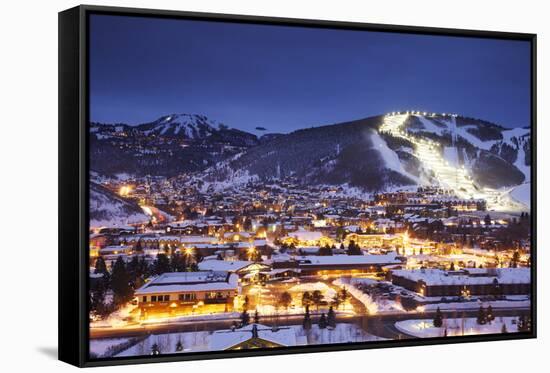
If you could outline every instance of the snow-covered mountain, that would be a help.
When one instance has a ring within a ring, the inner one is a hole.
[[[240,186],[249,182],[291,178],[295,181],[308,185],[337,185],[367,192],[373,192],[436,184],[452,189],[465,198],[489,198],[499,204],[503,192],[522,195],[520,191],[529,189],[522,185],[530,182],[530,128],[508,129],[488,121],[456,115],[423,113],[413,111],[383,115],[348,122],[303,129],[287,134],[266,134],[259,138],[253,134],[230,128],[200,115],[174,114],[164,116],[152,122],[136,126],[121,124],[91,124],[91,169],[103,175],[129,174],[138,176],[147,175],[173,176],[188,175],[191,183],[204,190],[210,187],[218,190]]]
[[[305,184],[321,184],[342,185],[359,188],[370,192],[411,186],[440,184],[445,187],[459,190],[464,197],[473,198],[481,196],[488,190],[508,190],[530,181],[530,130],[526,128],[507,129],[494,123],[455,115],[409,112],[375,117],[344,123],[300,130],[286,135],[277,136],[270,141],[248,149],[197,174],[193,181],[204,189],[210,187],[220,189],[241,185],[250,181],[280,179],[291,177]]]
[[[202,188],[212,187],[216,189],[241,185],[247,182],[261,180],[266,181],[291,177],[304,184],[319,184],[346,185],[372,191],[393,187],[416,184],[416,177],[406,170],[406,166],[401,163],[395,153],[388,148],[377,132],[377,128],[381,125],[383,117],[374,117],[345,123],[311,128],[296,131],[289,134],[277,136],[267,142],[251,148],[196,175],[195,180]]]
[[[134,126],[123,124],[107,124],[91,123],[90,130],[91,169],[101,174],[108,175],[114,175],[122,173],[139,176],[146,175],[173,176],[183,173],[202,170],[218,162],[258,144],[259,140],[255,135],[235,129],[230,128],[220,123],[215,122],[202,115],[184,114],[171,114],[160,118],[152,122]]]
[[[150,219],[139,206],[129,201],[119,197],[104,187],[91,181],[90,186],[90,227],[101,227],[105,226],[114,227],[125,227],[131,224],[147,223]]]

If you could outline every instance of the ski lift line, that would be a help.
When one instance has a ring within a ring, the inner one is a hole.
[[[453,167],[441,155],[436,149],[437,144],[431,140],[420,139],[408,132],[403,130],[402,127],[410,115],[423,115],[418,111],[407,111],[403,114],[397,112],[393,112],[385,116],[379,131],[387,133],[394,137],[407,140],[414,145],[414,154],[422,163],[423,167],[431,172],[440,186],[452,188],[459,197],[464,198],[473,198],[486,200],[488,209],[502,210],[507,209],[507,210],[521,208],[521,205],[512,199],[508,192],[497,191],[489,188],[480,188],[474,183],[472,178],[464,167]],[[455,149],[458,136],[456,128],[456,114],[447,114],[443,113],[442,116],[446,117],[450,117],[450,121],[452,144]],[[437,114],[432,113],[432,117]]]

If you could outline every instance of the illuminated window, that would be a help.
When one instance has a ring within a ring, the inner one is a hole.
[[[151,302],[156,302],[157,300],[157,296],[153,296],[155,295],[151,296]]]
[[[147,302],[147,296],[143,296],[142,298],[142,302]]]

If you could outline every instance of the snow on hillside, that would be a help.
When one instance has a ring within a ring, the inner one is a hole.
[[[153,134],[162,135],[178,135],[190,139],[195,139],[210,136],[215,131],[213,122],[202,116],[189,114],[173,114],[161,118],[150,124],[148,129],[143,132],[147,135]]]
[[[389,148],[387,144],[380,136],[377,132],[373,132],[370,138],[373,143],[374,148],[378,150],[381,156],[385,163],[386,168],[397,172],[408,177],[418,183],[419,181],[417,177],[407,172],[404,168],[400,161],[398,155],[394,151]]]
[[[513,198],[527,206],[529,208],[530,208],[531,198],[531,183],[529,182],[530,183],[525,183],[518,186],[513,189],[510,194],[511,194]]]
[[[125,227],[132,224],[139,224],[149,222],[149,217],[144,213],[140,207],[121,198],[99,185],[92,183],[90,186],[90,227]]]

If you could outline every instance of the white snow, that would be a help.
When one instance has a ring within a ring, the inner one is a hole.
[[[330,328],[321,329],[315,323],[309,331],[304,330],[302,326],[292,326],[296,331],[298,338],[303,338],[306,343],[305,344],[314,345],[321,344],[344,343],[361,342],[378,341],[386,339],[367,333],[357,325],[345,323],[338,323],[334,329]]]
[[[228,348],[245,341],[252,336],[252,324],[247,327],[233,331],[229,330],[223,330],[212,332],[198,330],[201,326],[197,326],[197,331],[177,333],[169,333],[149,336],[126,350],[116,355],[116,357],[123,357],[145,355],[150,355],[153,344],[157,344],[161,354],[222,350]],[[385,339],[370,334],[361,329],[358,325],[345,323],[338,323],[335,328],[320,329],[317,324],[318,318],[312,317],[313,324],[311,330],[304,330],[301,325],[294,325],[288,326],[280,325],[275,333],[270,326],[258,325],[259,337],[285,346],[310,345],[337,343],[380,341]],[[183,350],[175,351],[178,340],[183,344]]]
[[[389,313],[399,313],[406,312],[400,304],[393,300],[387,299],[374,299],[356,286],[362,283],[372,283],[370,279],[339,278],[333,282],[333,284],[345,289],[365,306],[370,314]]]
[[[423,305],[418,307],[417,311],[421,312],[426,311],[433,311],[439,308],[442,310],[457,310],[478,309],[481,305],[486,306],[492,305],[491,306],[493,309],[504,308],[518,308],[523,309],[531,307],[531,301],[528,299],[518,300],[506,300],[484,301],[476,300],[478,301],[462,302],[436,303]]]
[[[476,318],[465,318],[464,320],[459,318],[449,319],[443,319],[443,327],[434,327],[432,319],[397,321],[394,326],[400,331],[406,334],[420,338],[444,337],[446,328],[448,336],[477,335],[478,334],[501,334],[503,324],[505,324],[508,332],[517,332],[516,318],[512,317],[498,317],[490,323],[482,325],[477,324]]]
[[[530,209],[531,197],[531,183],[529,182],[530,183],[525,183],[518,186],[513,189],[510,193],[511,194],[513,198],[522,203]]]
[[[392,272],[392,276],[397,276],[405,278],[415,282],[422,280],[428,285],[471,285],[492,284],[496,278],[500,284],[521,284],[530,283],[530,268],[501,268],[491,269],[495,273],[490,273],[485,269],[476,269],[470,268],[465,271],[474,272],[479,272],[483,271],[487,274],[479,276],[469,276],[466,272],[462,274],[450,274],[446,271],[438,269],[402,270],[396,270]]]
[[[273,330],[273,328],[271,327],[259,324],[251,324],[242,328],[231,330],[222,330],[216,331],[211,335],[209,344],[210,350],[226,350],[237,345],[249,340],[254,336],[252,334],[254,327],[257,331],[258,337],[262,339],[276,344],[282,346],[295,346],[298,344],[296,332],[293,328],[283,327]]]
[[[204,331],[195,331],[197,332],[175,333],[171,333],[155,335],[151,335],[144,340],[115,356],[117,357],[121,357],[145,355],[150,355],[153,344],[157,344],[161,354],[171,353],[209,351],[209,346],[208,345],[211,332]],[[176,346],[178,341],[182,341],[183,351],[176,351]]]
[[[525,162],[525,152],[522,145],[518,149],[517,158],[514,164],[515,167],[517,168],[524,174],[525,178],[525,182],[530,182],[531,172],[531,167],[526,165]]]
[[[112,347],[128,342],[129,338],[109,338],[107,339],[90,339],[89,352],[99,357],[103,357],[110,347]]]
[[[406,176],[410,178],[416,182],[418,182],[418,178],[411,174],[406,171],[401,163],[397,154],[388,147],[386,142],[381,138],[378,132],[373,131],[370,138],[373,144],[374,148],[378,150],[381,156],[385,163],[386,168],[397,172]]]
[[[300,267],[324,265],[362,264],[370,264],[374,265],[379,264],[401,264],[402,262],[397,258],[397,254],[395,252],[391,252],[387,254],[349,255],[316,256],[297,256],[296,259],[300,261]]]
[[[299,284],[294,286],[289,289],[292,292],[309,292],[311,293],[315,291],[320,291],[323,295],[324,300],[330,302],[336,295],[336,291],[330,287],[326,284],[321,282],[314,283],[305,283]]]

